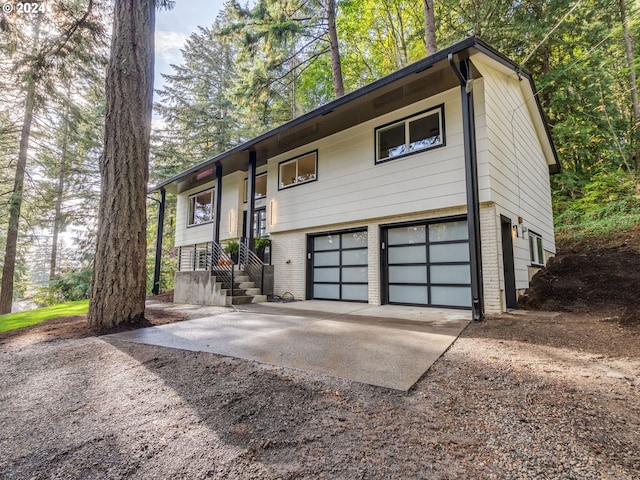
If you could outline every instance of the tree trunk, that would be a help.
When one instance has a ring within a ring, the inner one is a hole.
[[[632,133],[632,141],[634,148],[633,155],[636,172],[640,172],[640,108],[638,96],[637,81],[634,62],[635,63],[633,47],[633,39],[629,31],[625,5],[624,0],[619,0],[619,6],[623,28],[623,32],[626,51],[626,57],[629,67],[629,79],[631,95],[633,117],[632,118],[632,124],[630,130]]]
[[[36,71],[30,71],[28,77],[26,91],[25,110],[21,134],[18,157],[14,182],[14,186],[9,205],[9,218],[0,291],[0,314],[10,313],[13,299],[15,264],[17,253],[17,244],[20,215],[23,198],[23,189],[32,123],[35,104],[36,78]],[[41,23],[37,22],[35,27],[34,44],[37,48]]]
[[[63,140],[61,150],[60,167],[55,204],[55,212],[53,228],[51,256],[50,259],[50,269],[49,280],[53,279],[56,275],[57,267],[58,240],[62,216],[61,213],[62,202],[64,194],[64,183],[66,172],[66,159],[68,147],[69,125],[69,107],[67,106],[63,120]]]
[[[339,50],[336,22],[336,0],[327,0],[328,33],[330,46],[332,73],[333,85],[335,97],[338,98],[344,95],[344,87],[341,64],[341,58]]]
[[[106,81],[106,113],[104,150],[100,163],[100,170],[102,181],[98,220],[98,232],[88,321],[91,326],[111,327],[126,322],[136,322],[144,317],[146,289],[146,202],[153,89],[155,0],[116,0],[115,5],[113,34]]]
[[[426,51],[427,55],[431,55],[437,52],[436,34],[436,30],[434,10],[434,0],[423,0],[424,10],[425,35]]]

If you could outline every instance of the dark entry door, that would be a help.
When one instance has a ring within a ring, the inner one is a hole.
[[[505,299],[507,308],[515,309],[517,305],[514,258],[512,230],[512,224],[510,219],[501,215],[501,231],[502,243],[503,265],[505,288]]]

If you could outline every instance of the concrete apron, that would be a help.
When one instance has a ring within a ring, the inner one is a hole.
[[[318,373],[378,386],[404,391],[408,391],[449,347],[471,320],[471,312],[464,310],[395,306],[370,306],[358,303],[319,301],[305,301],[284,304],[270,303],[244,305],[238,310],[214,308],[209,314],[206,308],[172,305],[171,310],[198,312],[198,318],[176,323],[110,335],[104,338],[229,356]]]

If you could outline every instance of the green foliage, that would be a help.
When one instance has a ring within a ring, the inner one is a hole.
[[[573,172],[564,173],[555,178],[555,186],[553,198],[554,204],[556,230],[558,237],[565,237],[579,239],[590,236],[601,236],[608,237],[617,232],[629,230],[640,223],[640,201],[637,194],[636,185],[636,178],[634,174],[620,169],[608,171],[602,170],[597,172],[590,176],[580,175]]]
[[[38,305],[45,306],[55,305],[60,303],[88,299],[90,294],[91,289],[92,271],[88,266],[77,271],[69,271],[50,281],[47,287],[40,288],[34,299]]]
[[[0,332],[5,332],[34,325],[50,319],[66,316],[86,314],[88,310],[88,300],[81,300],[81,301],[59,304],[52,306],[29,311],[0,315]]]

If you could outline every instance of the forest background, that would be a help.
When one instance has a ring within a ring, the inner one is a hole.
[[[532,72],[564,172],[551,177],[557,237],[609,236],[640,224],[640,204],[637,187],[640,168],[640,114],[638,108],[638,90],[640,0],[455,0],[261,0],[245,4],[229,0],[212,24],[201,27],[185,41],[182,63],[175,65],[155,97],[150,184],[154,184],[350,91],[354,90],[425,56],[428,49],[444,47],[470,35],[478,36]],[[104,115],[104,77],[111,31],[111,2],[106,0],[49,0],[43,9],[30,14],[0,13],[0,251],[6,252],[12,231],[17,237],[14,264],[2,263],[3,273],[11,271],[15,280],[13,298],[35,297],[42,304],[88,297],[96,228],[100,177],[98,165],[103,143]],[[168,197],[161,290],[171,289],[175,262],[173,243],[175,199]],[[149,278],[153,272],[157,203],[151,197],[148,204]]]

